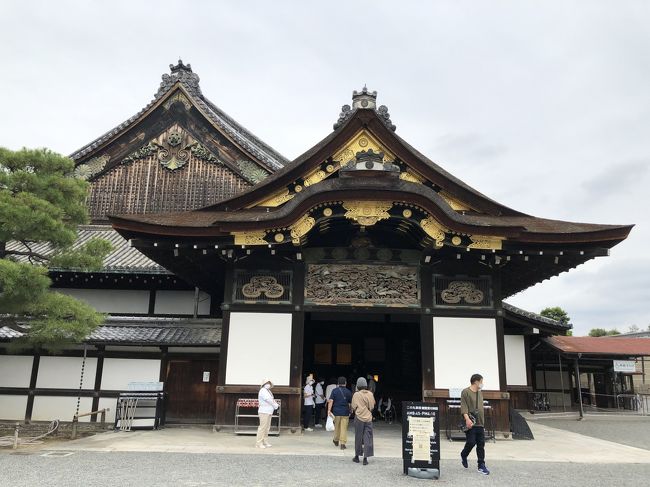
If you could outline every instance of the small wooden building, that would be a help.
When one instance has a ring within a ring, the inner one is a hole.
[[[77,153],[80,171],[86,171],[93,186],[89,205],[94,219],[107,223],[129,243],[124,249],[156,269],[155,274],[122,271],[116,274],[55,271],[59,285],[81,290],[149,291],[148,307],[126,312],[155,322],[157,306],[171,313],[194,302],[193,318],[208,320],[192,326],[214,329],[204,350],[192,342],[148,342],[146,351],[136,349],[147,341],[132,341],[119,332],[119,350],[108,348],[101,330],[88,341],[96,354],[146,354],[159,360],[160,375],[182,421],[205,420],[191,417],[193,409],[205,410],[218,427],[233,425],[236,399],[255,396],[262,380],[268,376],[276,383],[275,394],[283,400],[283,427],[299,429],[303,378],[311,372],[321,377],[377,375],[381,394],[400,400],[440,401],[441,405],[466,385],[475,371],[485,376],[485,395],[496,411],[498,432],[509,435],[508,407],[524,404],[533,386],[530,350],[540,338],[565,333],[568,327],[509,305],[503,299],[596,257],[608,256],[609,249],[626,238],[632,226],[565,222],[529,216],[492,200],[443,169],[400,138],[385,106],[377,106],[377,94],[364,89],[353,93],[352,105],[344,105],[332,133],[290,163],[206,100],[190,67],[179,62],[164,79],[158,96],[140,114]],[[206,368],[210,370],[211,392],[191,387]],[[88,396],[110,398],[115,390],[103,391],[100,379]],[[186,391],[170,384],[172,369],[186,383]],[[40,394],[36,386],[20,390],[23,395]],[[170,292],[185,292],[186,301]]]

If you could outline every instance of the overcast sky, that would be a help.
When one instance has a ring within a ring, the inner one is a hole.
[[[328,135],[343,103],[350,103],[351,91],[364,85],[379,92],[378,102],[387,105],[399,134],[431,159],[485,194],[513,208],[540,217],[597,223],[638,224],[628,240],[614,248],[610,257],[598,259],[508,299],[510,303],[537,312],[547,306],[561,305],[570,315],[578,335],[594,327],[647,328],[650,320],[650,1],[445,1],[297,2],[267,1],[16,1],[0,1],[0,86],[3,96],[0,113],[0,145],[12,148],[44,146],[67,155],[139,111],[156,93],[162,74],[181,56],[200,76],[204,95],[291,160]]]

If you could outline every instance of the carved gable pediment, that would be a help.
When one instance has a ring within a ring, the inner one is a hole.
[[[359,131],[316,168],[309,171],[285,186],[285,187],[250,207],[268,207],[273,208],[278,207],[291,200],[307,187],[316,185],[328,178],[339,176],[339,171],[354,162],[357,158],[362,159],[365,154],[381,154],[384,164],[393,164],[399,173],[399,178],[405,181],[433,186],[433,183],[403,162],[397,160],[396,156],[379,139],[366,129]],[[440,190],[440,195],[454,211],[468,211],[472,208],[467,204]]]

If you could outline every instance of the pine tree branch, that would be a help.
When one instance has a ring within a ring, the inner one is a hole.
[[[51,259],[46,255],[31,251],[5,250],[5,256],[10,255],[27,256],[32,264],[32,259],[36,259],[42,262],[47,262]]]

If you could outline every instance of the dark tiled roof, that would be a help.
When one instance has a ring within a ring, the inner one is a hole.
[[[90,335],[86,342],[94,344],[124,344],[182,346],[219,346],[221,341],[221,323],[217,324],[217,320],[208,320],[211,324],[182,323],[184,322],[168,323],[163,322],[142,324],[106,324],[101,326]]]
[[[121,215],[113,218],[113,224],[119,228],[124,221],[166,227],[174,227],[180,235],[185,228],[205,228],[204,235],[227,235],[230,230],[227,226],[242,223],[255,223],[255,229],[284,227],[288,218],[295,221],[302,215],[307,204],[313,205],[325,201],[337,200],[351,194],[377,194],[381,191],[385,199],[392,198],[403,202],[405,198],[421,201],[445,215],[441,223],[466,234],[472,226],[477,234],[506,235],[512,241],[587,243],[599,241],[609,242],[611,246],[627,236],[632,226],[620,225],[605,225],[559,221],[527,216],[503,216],[463,214],[453,210],[438,193],[424,185],[398,180],[388,185],[381,178],[355,178],[351,181],[341,178],[331,178],[306,188],[283,205],[272,209],[262,207],[225,210],[222,202],[202,209],[180,212]],[[151,229],[150,234],[157,234],[158,229]]]
[[[110,242],[114,249],[105,257],[103,267],[100,272],[157,273],[170,274],[165,269],[147,257],[135,248],[129,246],[128,241],[107,225],[83,225],[78,228],[77,238],[72,249],[78,248],[94,238],[104,239]],[[48,242],[42,242],[31,245],[32,251],[48,256],[54,251]],[[7,250],[27,250],[20,242],[10,241],[7,245]],[[27,263],[29,259],[25,256],[17,256],[16,260]]]
[[[538,322],[540,324],[544,325],[548,325],[559,328],[568,330],[572,328],[572,324],[565,325],[558,321],[543,316],[539,314],[521,309],[510,304],[502,301],[502,306],[505,311],[526,319]]]
[[[98,327],[87,339],[85,343],[94,344],[99,344],[171,346],[219,346],[221,341],[221,333],[222,329],[221,320],[217,319],[171,318],[145,317],[108,317],[105,324]],[[0,326],[0,339],[9,340],[22,337],[25,333],[8,326]]]
[[[23,334],[23,333],[12,328],[7,326],[0,326],[0,339],[9,339],[18,338],[24,335]]]
[[[211,102],[202,94],[199,84],[199,76],[191,70],[190,64],[184,65],[179,59],[179,64],[175,66],[170,65],[171,74],[163,74],[160,87],[153,100],[138,113],[69,156],[73,159],[79,160],[113,138],[138,121],[140,117],[164,97],[178,84],[182,85],[197,105],[210,119],[214,123],[246,150],[260,161],[266,164],[273,169],[278,169],[287,163],[287,159],[262,141]]]

